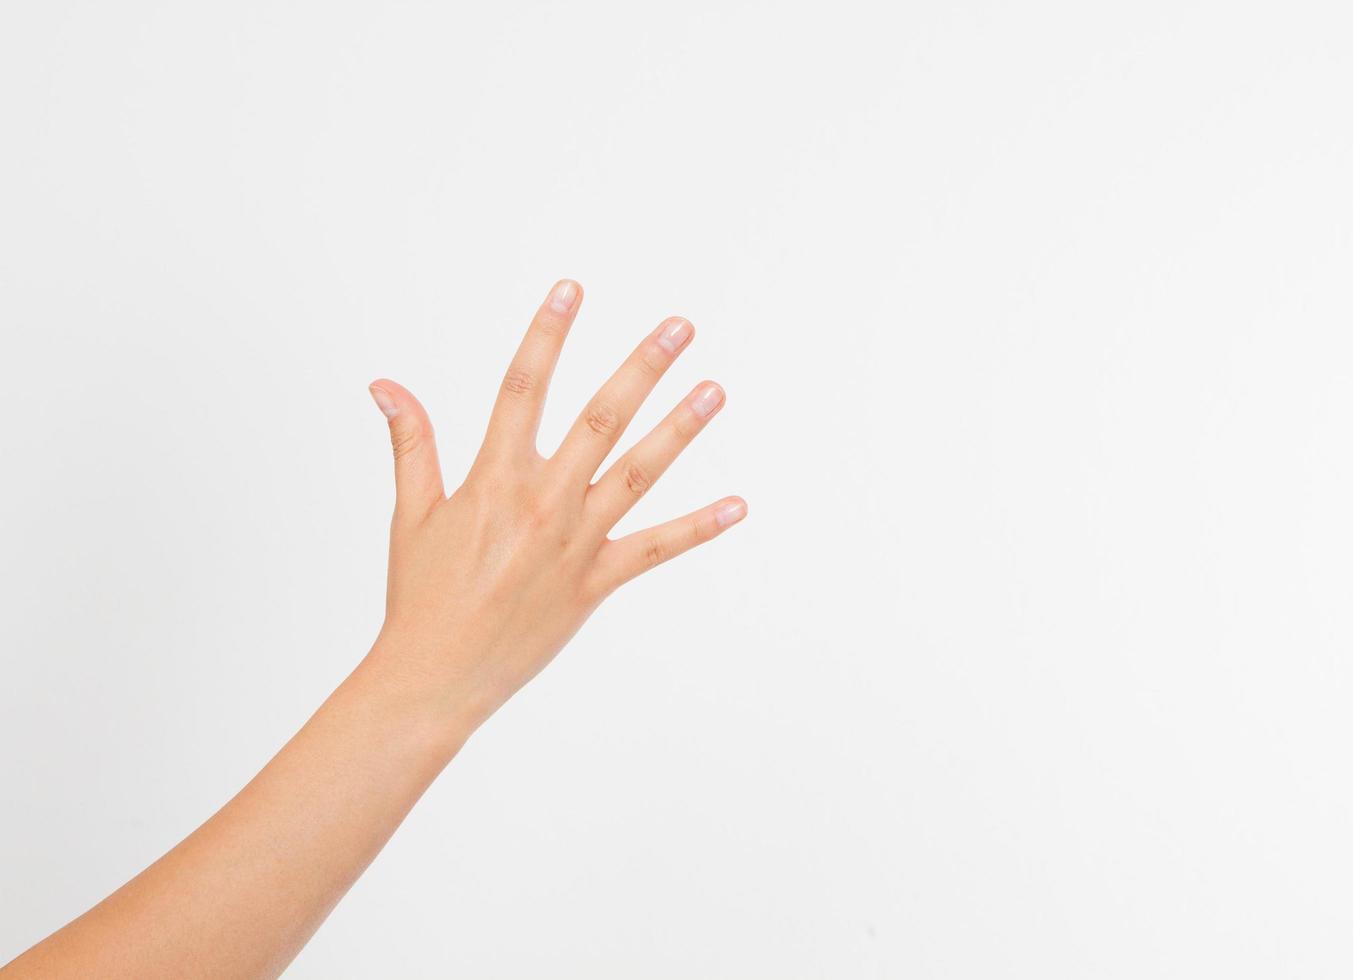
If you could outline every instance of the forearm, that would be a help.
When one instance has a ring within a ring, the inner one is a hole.
[[[418,675],[397,669],[400,660],[378,645],[269,764],[235,797],[182,843],[99,905],[0,971],[7,980],[33,975],[124,977],[169,976],[271,977],[281,972],[387,841],[422,793],[458,750],[475,723],[468,712],[455,712],[444,691],[430,697]]]
[[[281,972],[376,855],[426,788],[480,723],[548,664],[600,603],[619,586],[656,565],[717,536],[745,516],[746,503],[731,496],[664,523],[614,539],[608,533],[722,407],[724,390],[712,382],[700,382],[656,427],[591,482],[654,384],[694,336],[690,322],[673,316],[649,333],[585,408],[554,455],[547,459],[534,447],[547,383],[582,297],[577,283],[562,279],[541,305],[505,376],[484,442],[465,481],[446,496],[430,420],[413,395],[390,380],[377,381],[369,390],[389,423],[396,485],[384,627],[373,651],[257,777],[203,826],[122,889],[2,970],[3,980],[31,977],[268,977]]]

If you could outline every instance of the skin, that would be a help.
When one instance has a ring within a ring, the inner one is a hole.
[[[694,337],[689,322],[670,318],[648,335],[585,407],[554,456],[545,459],[535,445],[548,382],[583,295],[577,282],[557,282],[534,318],[504,378],[481,449],[462,484],[446,497],[431,423],[415,396],[391,380],[373,382],[371,394],[388,420],[395,459],[396,503],[392,522],[385,622],[370,652],[297,734],[238,795],[169,853],[98,905],[1,969],[3,980],[37,977],[274,977],[281,973],[387,841],[411,808],[478,726],[554,657],[602,600],[624,582],[722,532],[747,514],[745,502],[733,496],[656,527],[612,540],[609,531],[723,405],[723,391],[710,381],[696,386],[661,422],[593,482],[592,478],[653,386]]]

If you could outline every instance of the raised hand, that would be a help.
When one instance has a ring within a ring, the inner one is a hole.
[[[585,406],[555,453],[546,459],[537,449],[536,436],[551,375],[583,297],[580,285],[566,279],[556,284],[535,316],[505,375],[482,446],[462,485],[446,497],[431,422],[415,397],[396,382],[381,379],[370,386],[374,399],[388,419],[395,459],[396,503],[391,535],[386,621],[372,658],[398,659],[451,707],[465,727],[471,730],[549,662],[603,598],[629,579],[721,533],[747,514],[744,500],[731,496],[666,523],[613,540],[607,534],[725,404],[723,388],[710,381],[700,383],[656,426],[592,483],[595,474],[661,376],[694,338],[692,324],[673,316],[649,333]]]
[[[607,534],[724,404],[723,390],[711,382],[701,383],[594,483],[591,479],[659,378],[690,342],[694,331],[685,319],[669,318],[648,335],[586,406],[553,457],[542,458],[534,444],[547,384],[582,297],[578,284],[562,280],[539,309],[504,379],[484,443],[463,484],[446,498],[430,421],[415,397],[393,381],[375,381],[370,391],[389,421],[396,475],[385,624],[371,652],[259,774],[206,823],[132,881],[1,970],[6,980],[33,977],[129,978],[183,976],[277,977],[476,727],[552,658],[602,599],[626,580],[716,535],[746,515],[746,503],[732,496],[673,521],[612,541]]]

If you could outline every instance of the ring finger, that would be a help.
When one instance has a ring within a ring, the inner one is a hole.
[[[609,531],[654,483],[724,404],[726,394],[718,384],[707,381],[700,384],[656,427],[615,462],[588,491],[585,508],[589,520]]]

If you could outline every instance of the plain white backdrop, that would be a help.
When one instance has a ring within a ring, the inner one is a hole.
[[[640,434],[702,376],[727,386],[729,406],[623,526],[635,529],[733,492],[751,503],[745,525],[614,595],[553,665],[475,736],[289,971],[296,978],[1348,977],[1353,965],[1353,8],[1342,2],[579,3],[9,2],[0,10],[0,530],[0,962],[84,910],[188,833],[248,780],[363,655],[380,624],[391,480],[385,425],[365,387],[384,374],[414,389],[433,412],[449,483],[464,473],[518,334],[554,279],[579,278],[588,295],[558,372],[541,443],[550,450],[583,401],[644,332],[670,313],[691,317],[699,336],[635,423]]]

